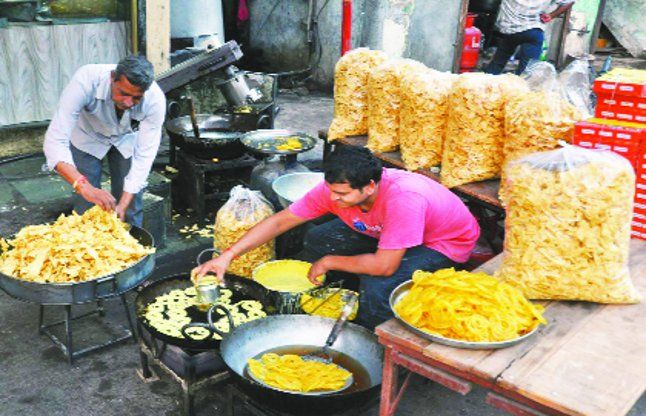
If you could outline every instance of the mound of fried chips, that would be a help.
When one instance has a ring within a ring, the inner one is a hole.
[[[256,192],[238,185],[232,189],[230,199],[221,207],[216,216],[214,231],[214,248],[222,252],[239,240],[243,235],[259,222],[273,215],[273,210],[268,202],[264,201]],[[264,244],[239,256],[231,262],[228,271],[238,276],[251,278],[253,270],[260,265],[275,258],[274,239]]]
[[[403,76],[428,69],[424,64],[410,59],[396,59],[387,61],[373,69],[370,75],[368,83],[368,136],[367,147],[374,152],[389,152],[396,151],[399,147],[401,81]]]
[[[424,71],[415,71],[404,75],[401,84],[401,103],[399,141],[402,158],[408,170],[428,169],[441,163],[443,145],[446,130],[448,111],[448,97],[453,83],[457,75],[428,69]]]
[[[368,131],[368,81],[371,71],[377,66],[387,60],[387,55],[382,51],[359,48],[347,53],[338,61],[335,67],[334,94],[334,117],[328,133],[328,140],[332,141],[341,138],[354,135],[365,135]]]
[[[515,339],[532,331],[537,325],[547,323],[542,314],[543,306],[531,304],[519,290],[485,273],[472,273],[465,271],[456,271],[451,268],[434,272],[416,271],[413,275],[413,286],[405,297],[395,305],[394,309],[402,319],[417,328],[430,333],[457,340],[476,342],[495,342]]]
[[[74,213],[69,216],[62,215],[52,224],[34,225],[25,227],[18,232],[12,240],[7,241],[0,239],[0,271],[7,275],[25,280],[46,283],[63,283],[87,281],[124,270],[148,254],[156,252],[154,248],[141,246],[128,232],[126,224],[120,221],[116,215],[95,206],[81,215]]]
[[[529,299],[551,299],[580,300],[605,303],[636,303],[640,298],[630,279],[628,265],[630,232],[635,181],[635,175],[628,161],[612,152],[596,151],[570,146],[561,149],[533,154],[511,162],[506,171],[507,185],[504,189],[504,197],[507,202],[503,263],[495,275],[520,289]]]
[[[274,353],[266,353],[258,360],[252,359],[248,360],[249,371],[258,379],[268,385],[278,389],[299,392],[326,391],[333,391],[341,389],[346,383],[351,375],[350,372],[333,363],[324,363],[319,361],[305,360],[300,356],[292,354],[279,355]]]

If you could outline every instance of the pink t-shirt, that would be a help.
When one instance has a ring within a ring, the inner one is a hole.
[[[368,212],[363,212],[357,207],[342,208],[332,201],[328,187],[324,180],[304,196],[289,207],[290,212],[299,217],[306,219],[312,219],[330,213],[337,215],[341,220],[354,230],[378,239],[378,248],[383,249],[400,249],[414,247],[422,244],[443,254],[457,262],[466,262],[480,234],[478,223],[461,200],[444,186],[422,175],[401,170],[384,168],[375,203]]]

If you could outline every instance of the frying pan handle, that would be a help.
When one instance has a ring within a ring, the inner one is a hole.
[[[187,339],[194,341],[202,341],[203,339],[196,339],[191,336],[187,331],[188,329],[193,328],[203,328],[209,330],[209,335],[205,339],[209,339],[216,333],[222,337],[221,333],[214,328],[210,325],[206,323],[194,322],[196,323],[190,323],[185,325],[181,328],[181,332],[183,336]]]
[[[354,306],[358,299],[357,295],[353,295],[350,299],[344,306],[341,313],[334,326],[326,342],[326,347],[330,347],[337,339],[339,334],[343,328],[354,308]]]
[[[233,319],[229,310],[221,305],[215,303],[208,311],[207,315],[208,325],[212,328],[213,332],[224,338],[227,334],[217,330],[214,326],[212,315],[215,310],[222,314],[226,316],[229,323],[229,333],[235,327]]]
[[[221,254],[221,253],[218,249],[212,248],[208,248],[203,250],[197,255],[196,259],[196,263],[198,266],[202,264],[202,256],[207,253],[213,252],[214,253]]]

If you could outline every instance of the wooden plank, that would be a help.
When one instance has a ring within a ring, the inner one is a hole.
[[[511,414],[515,416],[543,416],[544,414],[537,411],[529,407],[513,401],[497,394],[489,392],[487,395],[485,400],[487,404],[497,408]]]
[[[449,389],[464,395],[470,392],[472,388],[472,383],[464,380],[434,366],[417,359],[411,357],[399,351],[394,351],[391,353],[393,362],[406,368],[422,376],[446,387]]]
[[[498,381],[498,385],[501,390],[527,397],[535,402],[569,415],[616,415],[625,414],[646,390],[646,356],[643,351],[646,341],[646,302],[635,305],[598,305],[593,314],[581,324],[563,334],[553,345],[543,344],[541,348],[534,348],[525,355],[516,360],[503,372]],[[633,280],[641,293],[646,293],[646,241],[631,240],[630,266]],[[585,305],[580,302],[572,305]]]
[[[146,41],[146,57],[153,65],[156,75],[170,69],[170,0],[146,0],[146,23],[145,27],[146,33],[145,37]]]
[[[406,349],[421,353],[431,342],[418,336],[405,328],[400,322],[395,319],[391,319],[376,327],[375,332],[380,339],[381,344],[385,344],[389,343],[398,345]]]

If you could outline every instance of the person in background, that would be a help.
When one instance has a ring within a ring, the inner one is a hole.
[[[492,60],[485,69],[485,73],[500,74],[515,51],[520,46],[517,56],[519,63],[515,72],[518,76],[523,72],[530,60],[538,60],[541,56],[544,37],[545,24],[564,13],[572,7],[574,0],[502,0],[495,26],[499,39],[498,46]],[[557,8],[551,12],[545,12],[555,4]]]
[[[44,151],[49,169],[57,171],[75,190],[74,209],[80,215],[95,204],[106,210],[114,210],[120,219],[139,227],[143,220],[143,191],[160,143],[166,107],[165,95],[154,81],[153,65],[142,56],[131,55],[123,59],[116,65],[86,65],[78,69],[62,93],[57,110],[46,132],[44,143]],[[101,189],[102,163],[107,158],[111,181],[111,193]]]
[[[434,271],[468,261],[480,233],[477,222],[459,197],[442,185],[422,175],[396,169],[383,168],[380,161],[364,148],[342,148],[334,152],[324,164],[324,180],[292,205],[259,223],[218,257],[193,270],[197,280],[208,272],[214,272],[221,280],[232,259],[256,247],[297,226],[330,213],[338,218],[314,227],[307,232],[304,241],[304,250],[299,257],[314,262],[307,277],[317,285],[316,277],[331,271],[350,273],[359,276],[360,301],[357,322],[371,329],[393,316],[389,303],[389,295],[396,286],[409,279],[416,270]]]

